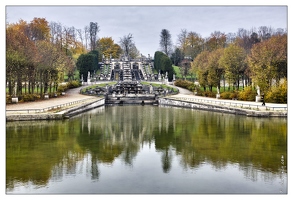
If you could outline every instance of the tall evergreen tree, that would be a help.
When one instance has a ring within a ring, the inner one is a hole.
[[[160,47],[162,51],[163,52],[169,57],[171,55],[172,47],[172,43],[171,36],[170,32],[166,29],[162,29],[160,36]]]

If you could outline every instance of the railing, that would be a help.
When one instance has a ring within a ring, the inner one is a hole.
[[[216,105],[220,105],[244,108],[245,109],[251,109],[256,108],[254,109],[260,110],[261,108],[265,108],[265,110],[270,110],[272,109],[273,111],[278,110],[287,110],[287,106],[266,106],[253,104],[234,101],[229,101],[231,102],[225,101],[215,100],[199,98],[195,98],[177,97],[170,97],[167,99],[182,100],[180,101],[191,102],[199,102],[212,104]]]
[[[85,99],[83,100],[79,100],[66,103],[52,106],[44,108],[38,109],[28,109],[12,110],[6,110],[7,113],[11,112],[15,112],[30,113],[40,113],[48,111],[55,109],[61,108],[67,106],[73,105],[76,104],[83,103],[89,100],[90,99]]]

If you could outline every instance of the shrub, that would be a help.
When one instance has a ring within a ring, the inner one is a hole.
[[[187,89],[191,91],[194,91],[195,87],[196,87],[194,83],[189,81],[184,81],[186,80],[178,79],[180,80],[176,80],[174,83],[175,86],[181,87]]]
[[[38,94],[25,94],[19,97],[19,99],[20,101],[27,102],[35,101],[40,99],[40,95]]]
[[[68,89],[68,84],[64,85],[59,85],[57,89],[58,94],[59,93],[64,92]]]
[[[239,100],[250,101],[254,101],[255,99],[255,95],[256,97],[257,93],[252,87],[245,87],[244,90],[239,91],[238,96]]]
[[[11,103],[12,103],[12,95],[6,94],[6,104]]]
[[[283,83],[278,86],[276,86],[272,87],[270,91],[266,93],[264,97],[266,102],[275,103],[287,103],[287,83],[286,79]]]
[[[238,92],[224,91],[226,92],[221,93],[220,96],[221,99],[231,99],[229,100],[234,99],[238,99]]]
[[[206,92],[202,92],[202,96],[209,97],[216,97],[216,93],[214,93],[211,91],[204,91]]]
[[[68,90],[69,89],[76,88],[81,86],[81,85],[80,81],[73,80],[67,83]]]
[[[238,92],[234,91],[235,92],[231,92],[230,95],[230,99],[238,99]]]

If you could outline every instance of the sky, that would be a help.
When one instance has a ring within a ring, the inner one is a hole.
[[[182,29],[195,32],[206,38],[210,36],[212,32],[217,31],[225,33],[236,33],[240,27],[248,30],[262,26],[287,29],[288,21],[288,7],[284,4],[267,6],[266,4],[258,5],[251,4],[247,5],[218,5],[214,6],[210,5],[172,5],[174,6],[161,5],[157,6],[153,5],[114,5],[110,6],[102,5],[79,6],[67,5],[54,6],[50,5],[42,6],[32,6],[20,4],[21,6],[10,4],[5,5],[6,22],[11,23],[15,23],[22,19],[29,22],[35,17],[44,18],[49,22],[60,22],[63,26],[70,27],[72,26],[78,29],[82,29],[91,22],[97,22],[100,30],[97,34],[97,38],[108,37],[112,37],[115,43],[119,44],[120,38],[131,33],[136,46],[140,53],[146,56],[149,54],[153,57],[155,51],[160,50],[159,42],[162,29],[167,29],[171,35],[173,45],[178,45],[178,36]]]

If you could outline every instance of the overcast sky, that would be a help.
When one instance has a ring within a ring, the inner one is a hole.
[[[160,33],[163,28],[169,30],[174,45],[177,45],[178,34],[184,29],[198,33],[204,38],[209,37],[212,32],[217,31],[228,33],[236,33],[239,28],[250,29],[254,27],[257,28],[261,26],[269,26],[273,28],[280,28],[287,29],[288,9],[287,5],[279,6],[258,6],[254,5],[236,6],[197,6],[193,5],[189,6],[112,6],[19,6],[14,5],[10,6],[6,6],[6,22],[13,23],[17,22],[21,19],[30,22],[34,17],[45,18],[49,22],[59,22],[64,26],[82,29],[91,22],[97,22],[101,30],[97,33],[98,38],[107,37],[112,37],[115,43],[119,43],[120,38],[131,33],[137,49],[146,57],[149,53],[152,57],[156,51],[159,50]]]

